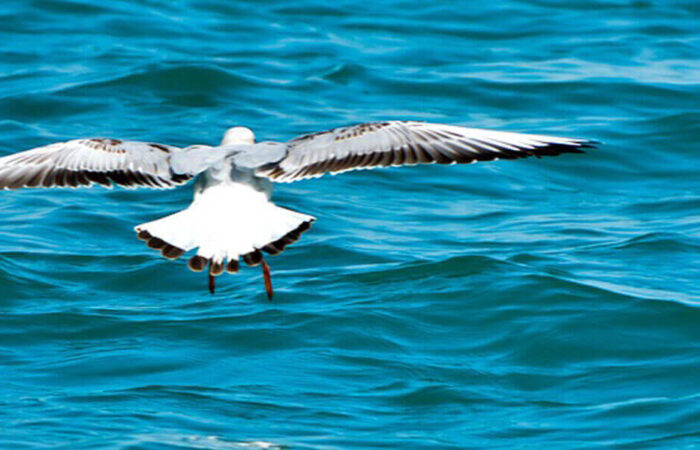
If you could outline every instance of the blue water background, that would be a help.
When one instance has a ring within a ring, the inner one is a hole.
[[[185,207],[192,196],[190,186],[167,192],[94,189],[0,192],[0,448],[88,449],[383,448],[691,448],[700,442],[700,8],[697,0],[510,0],[491,2],[212,1],[3,0],[0,6],[0,155],[77,137],[106,136],[176,144],[217,143],[227,126],[246,125],[267,141],[372,119],[411,119],[597,139],[605,145],[584,155],[455,166],[428,166],[359,172],[278,187],[274,197],[280,204],[318,217],[315,227],[281,256],[269,258],[278,295],[272,303],[265,299],[259,267],[219,279],[215,297],[206,292],[206,276],[187,271],[185,261],[168,262],[136,240],[131,227]]]

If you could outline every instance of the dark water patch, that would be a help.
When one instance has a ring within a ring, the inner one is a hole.
[[[48,1],[35,0],[31,2],[36,10],[53,14],[63,14],[67,16],[82,15],[103,14],[109,12],[110,8],[104,6],[82,1],[67,1],[59,3]]]
[[[665,216],[671,214],[676,214],[680,213],[683,216],[688,211],[700,208],[700,199],[694,195],[678,196],[666,198],[655,199],[650,201],[638,202],[623,205],[621,209],[626,212],[636,214]],[[692,224],[693,220],[692,216],[687,218]]]
[[[66,114],[73,115],[87,114],[100,106],[99,100],[95,101],[85,102],[69,100],[64,97],[58,96],[51,97],[40,95],[31,95],[27,96],[16,96],[8,98],[4,98],[0,104],[0,113],[17,121],[22,121],[30,118],[34,120],[49,120],[66,115]]]
[[[616,248],[623,249],[633,249],[643,251],[680,252],[686,252],[690,254],[697,254],[697,251],[700,250],[700,240],[680,235],[668,233],[650,233],[645,235],[632,238],[626,242],[616,246]]]
[[[230,72],[214,66],[189,66],[162,67],[154,66],[139,73],[124,75],[110,80],[83,84],[69,89],[64,93],[71,94],[94,95],[101,91],[119,90],[130,95],[135,94],[134,89],[144,90],[151,95],[166,95],[177,102],[178,96],[198,95],[203,99],[210,99],[211,105],[216,104],[214,97],[217,93],[230,92],[235,89],[240,89],[256,84],[256,81]],[[209,106],[206,104],[197,106]]]
[[[393,269],[385,270],[379,273],[375,272],[365,274],[357,279],[366,281],[383,280],[389,281],[394,280],[402,280],[414,278],[420,278],[436,274],[448,276],[458,276],[481,273],[498,267],[503,263],[499,261],[483,256],[476,255],[450,258],[444,261],[419,263]]]

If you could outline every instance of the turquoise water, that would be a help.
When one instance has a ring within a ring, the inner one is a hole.
[[[597,139],[605,144],[583,155],[449,167],[429,166],[360,172],[279,186],[274,197],[282,205],[317,216],[315,227],[281,256],[269,258],[277,294],[273,302],[266,301],[259,267],[219,279],[217,295],[208,295],[205,276],[187,271],[185,261],[167,262],[136,239],[131,227],[185,207],[192,195],[189,186],[166,192],[94,189],[0,192],[0,448],[236,449],[253,448],[328,449],[353,448],[649,448],[686,448],[700,445],[700,34],[698,1],[514,0],[495,2],[285,2],[173,1],[3,0],[0,11],[0,155],[74,137],[105,136],[176,144],[216,143],[229,125],[249,125],[261,139],[286,139],[302,133],[373,119],[411,119]]]

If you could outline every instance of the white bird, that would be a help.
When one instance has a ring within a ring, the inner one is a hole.
[[[540,135],[495,131],[410,121],[385,121],[360,124],[297,137],[285,143],[271,142],[255,143],[254,133],[246,127],[235,127],[228,130],[219,146],[195,145],[183,148],[160,144],[101,138],[71,140],[14,154],[0,158],[0,189],[14,189],[28,187],[77,187],[98,184],[131,187],[173,188],[197,177],[194,189],[194,199],[188,208],[163,218],[136,226],[137,236],[168,259],[176,259],[188,251],[198,249],[187,265],[194,271],[202,271],[209,265],[209,289],[214,294],[214,277],[224,272],[237,273],[240,257],[249,265],[262,264],[266,290],[270,299],[273,293],[269,269],[261,252],[278,255],[316,221],[312,216],[276,206],[271,200],[272,182],[289,182],[357,169],[430,163],[449,164],[558,155],[562,153],[579,153],[595,145],[593,141]]]

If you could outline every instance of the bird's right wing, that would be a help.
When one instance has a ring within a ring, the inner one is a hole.
[[[185,183],[212,163],[222,158],[212,158],[216,153],[215,148],[203,146],[194,146],[183,149],[168,145],[113,139],[95,138],[93,139],[80,139],[57,143],[13,154],[0,158],[0,190],[30,187],[68,187],[89,186],[96,183],[108,186],[115,184],[127,187],[171,188]]]
[[[563,153],[582,153],[585,148],[593,147],[594,143],[587,140],[477,129],[449,125],[420,122],[387,121],[368,123],[300,136],[286,143],[286,153],[280,158],[261,165],[255,173],[277,182],[289,182],[306,178],[318,177],[326,173],[338,173],[351,170],[380,167],[433,163],[448,164],[523,158],[530,156],[551,156]]]

